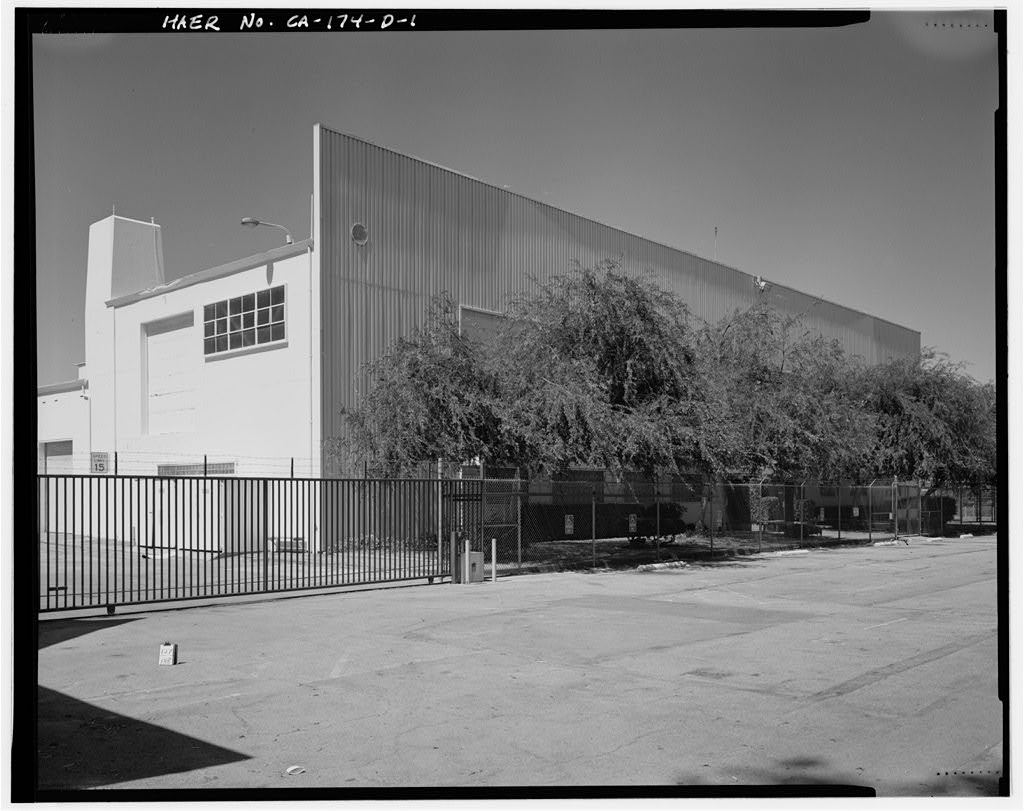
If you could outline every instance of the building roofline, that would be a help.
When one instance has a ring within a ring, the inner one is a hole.
[[[75,379],[77,380],[66,381],[38,386],[37,391],[37,396],[46,396],[61,393],[87,389],[88,379]]]
[[[769,287],[773,287],[782,288],[793,293],[801,295],[813,300],[818,303],[828,304],[872,319],[916,334],[920,336],[921,332],[912,328],[871,313],[866,312],[822,297],[818,295],[812,294],[806,292],[779,282],[766,280]]]
[[[128,305],[138,301],[162,295],[215,279],[220,278],[294,256],[312,249],[314,241],[310,238],[282,246],[263,253],[251,255],[228,263],[183,276],[156,287],[120,296],[107,301],[105,306],[115,308]]]
[[[454,175],[563,214],[567,214],[618,232],[677,253],[686,255],[720,268],[740,274],[752,280],[755,276],[739,269],[685,250],[626,230],[527,196],[518,192],[505,188],[435,162],[379,144],[370,140],[336,128],[318,121],[315,126],[333,133],[371,146],[401,157],[407,158],[439,169]],[[772,281],[771,284],[808,297],[891,325],[920,335],[920,331],[864,311],[842,304]]]
[[[98,222],[102,222],[107,219],[124,220],[126,221],[153,227],[160,228],[161,226],[153,220],[149,222],[121,215],[115,213]]]

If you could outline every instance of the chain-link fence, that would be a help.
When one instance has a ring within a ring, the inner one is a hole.
[[[995,518],[994,492],[964,489],[962,495],[924,489],[918,482],[823,483],[715,482],[693,479],[609,481],[602,473],[576,475],[573,481],[489,479],[474,484],[478,507],[461,507],[473,519],[464,522],[459,538],[486,559],[489,571],[492,541],[496,548],[498,572],[542,567],[617,566],[657,560],[684,559],[850,543],[874,543],[904,536],[953,534],[973,520],[982,524]]]
[[[990,485],[963,485],[947,487],[926,489],[922,497],[923,505],[922,515],[923,533],[931,535],[958,533],[989,533],[995,530],[998,519],[997,488]]]

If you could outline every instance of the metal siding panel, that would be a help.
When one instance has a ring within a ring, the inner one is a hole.
[[[341,409],[354,407],[356,389],[366,387],[363,374],[353,386],[359,368],[421,322],[432,297],[447,290],[458,303],[501,312],[511,296],[519,296],[572,269],[574,260],[587,267],[603,259],[622,257],[623,270],[630,275],[649,279],[680,296],[695,317],[713,323],[757,302],[751,275],[586,219],[432,165],[320,127],[321,234],[317,248],[321,260],[322,376],[322,437],[343,436]],[[911,352],[920,347],[918,333],[777,285],[774,303],[786,313],[807,312],[808,323],[827,337],[839,339],[847,351],[875,362],[883,352]],[[349,239],[349,226],[358,219],[367,226],[370,241],[361,249]]]

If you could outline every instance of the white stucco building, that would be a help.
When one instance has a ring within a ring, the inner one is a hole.
[[[79,380],[41,387],[38,393],[40,468],[52,472],[88,472],[93,463],[106,463],[112,473],[116,451],[127,465],[123,473],[193,472],[205,455],[212,472],[243,474],[266,473],[256,464],[247,465],[240,460],[262,458],[316,460],[319,444],[316,377],[312,369],[319,353],[317,320],[312,315],[312,253],[309,239],[165,283],[159,225],[112,215],[90,228],[85,321],[85,362],[79,366]],[[105,455],[91,460],[89,453]]]

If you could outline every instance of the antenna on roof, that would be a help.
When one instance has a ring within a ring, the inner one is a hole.
[[[116,204],[112,204],[112,216],[115,216],[116,214]]]

